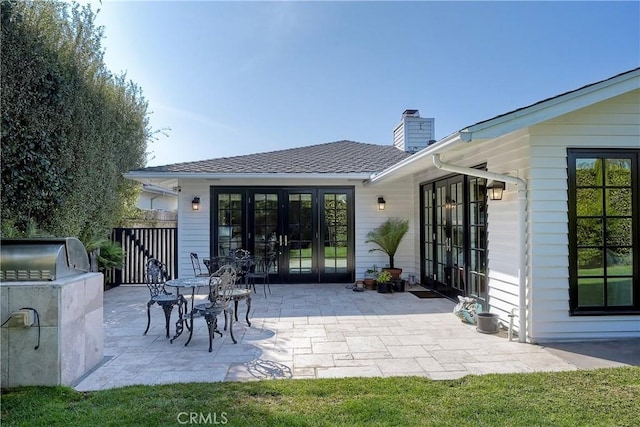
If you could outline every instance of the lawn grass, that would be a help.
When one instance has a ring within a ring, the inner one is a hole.
[[[274,380],[238,383],[196,383],[153,386],[133,386],[94,392],[77,392],[67,387],[23,387],[3,391],[1,426],[140,426],[200,424],[238,426],[453,426],[637,426],[640,419],[640,367],[624,367],[584,371],[522,374],[494,374],[479,376],[468,376],[458,380],[438,381],[414,377],[329,379],[323,380]]]

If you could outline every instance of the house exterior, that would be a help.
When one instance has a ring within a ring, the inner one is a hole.
[[[176,190],[148,183],[144,183],[137,199],[136,206],[141,209],[152,211],[176,212],[178,207],[178,193]]]
[[[350,281],[360,278],[371,265],[385,266],[387,259],[364,242],[366,233],[390,216],[410,219],[410,230],[395,256],[395,265],[403,268],[403,278],[415,275],[422,284],[453,298],[460,295],[476,297],[485,310],[499,314],[502,322],[508,323],[513,314],[520,341],[532,342],[640,337],[640,69],[635,69],[469,126],[435,142],[425,135],[387,147],[346,141],[268,153],[147,168],[127,173],[128,178],[169,187],[179,185],[179,231],[180,271],[190,271],[189,252],[213,256],[240,245],[260,254],[277,247],[280,257],[274,279],[284,283]],[[411,128],[417,112],[406,111],[398,128]],[[201,200],[200,210],[191,209],[194,196]],[[378,208],[379,197],[386,201],[384,211]]]

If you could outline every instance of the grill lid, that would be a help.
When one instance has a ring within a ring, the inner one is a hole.
[[[70,276],[82,274],[90,271],[88,255],[84,245],[76,237],[61,238],[9,239],[2,239],[0,250],[0,281],[51,281]]]

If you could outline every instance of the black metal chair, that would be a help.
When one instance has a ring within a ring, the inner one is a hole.
[[[207,324],[209,335],[209,352],[212,352],[212,345],[215,332],[222,336],[217,326],[217,316],[224,312],[225,320],[225,331],[227,328],[227,315],[229,315],[229,329],[231,338],[234,344],[238,342],[233,335],[233,310],[231,307],[232,296],[237,277],[235,269],[230,265],[224,265],[210,276],[209,287],[208,301],[200,304],[196,304],[191,313],[191,327],[190,334],[185,346],[191,341],[194,329],[193,320],[195,316],[204,317]]]
[[[250,270],[246,275],[248,286],[253,287],[253,291],[256,292],[256,280],[262,280],[263,288],[265,299],[267,295],[266,292],[267,286],[269,290],[269,294],[271,294],[269,278],[270,272],[276,261],[276,257],[275,252],[267,256],[255,258]]]
[[[249,250],[238,248],[237,249],[231,250],[228,257],[232,261],[230,261],[235,268],[239,279],[248,287],[247,276],[252,267],[254,261]]]
[[[223,266],[228,264],[234,266],[234,261],[232,257],[226,256],[217,256],[215,257],[211,257],[204,260],[207,267],[210,273],[212,273],[218,270]]]
[[[195,276],[198,277],[208,277],[210,273],[206,273],[202,272],[202,271],[197,253],[192,252],[191,254],[190,252],[190,257]]]
[[[165,264],[154,258],[150,258],[147,262],[145,268],[145,282],[150,292],[150,299],[147,304],[147,309],[148,323],[143,335],[146,335],[150,327],[151,318],[150,307],[154,304],[158,304],[164,311],[166,323],[166,337],[169,338],[169,331],[171,314],[174,306],[184,304],[186,309],[186,300],[180,295],[168,292],[165,288],[165,283],[168,278],[167,270]]]

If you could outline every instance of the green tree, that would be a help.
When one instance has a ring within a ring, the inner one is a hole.
[[[146,101],[139,87],[123,74],[113,75],[103,62],[103,28],[95,24],[95,14],[90,7],[56,1],[26,1],[2,0],[0,11],[2,24],[1,64],[1,132],[2,178],[1,211],[4,235],[11,226],[13,232],[25,232],[28,224],[35,223],[50,234],[64,236],[78,236],[84,241],[104,235],[107,230],[118,225],[136,197],[135,184],[122,178],[122,172],[145,166],[147,142],[155,135],[149,125]]]

